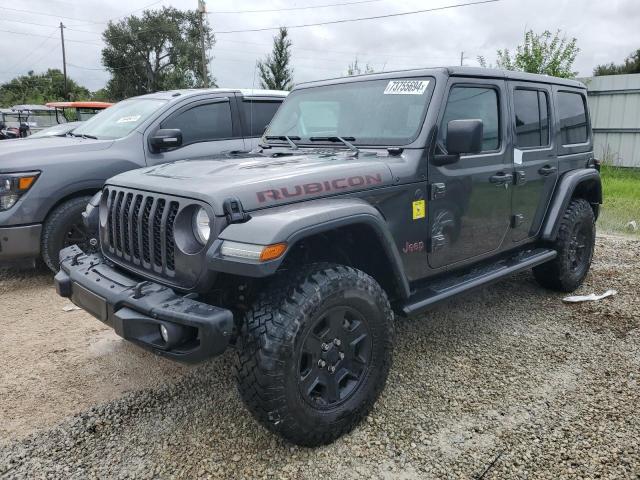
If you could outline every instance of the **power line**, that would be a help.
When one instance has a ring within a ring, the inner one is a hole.
[[[472,2],[418,10],[407,12],[403,12],[392,14],[381,15],[348,19],[342,19],[330,21],[306,24],[290,25],[286,26],[268,27],[252,29],[221,31],[213,32],[216,34],[228,34],[241,33],[256,32],[274,30],[278,30],[282,28],[292,29],[346,23],[396,17],[411,15],[457,8],[498,2],[502,0],[482,0],[480,1]]]
[[[131,15],[141,10],[144,10],[155,5],[164,1],[165,0],[155,0],[155,1],[142,7],[136,9],[128,12],[128,13],[109,19],[105,22],[92,22],[85,24],[88,25],[94,24],[105,25],[110,22],[118,20]],[[76,26],[84,26],[83,24],[75,25]]]
[[[8,30],[0,29],[0,32],[34,37],[49,38],[49,37],[45,35],[28,32],[20,32]],[[87,42],[87,41],[67,39],[66,41],[69,42],[73,42],[78,43],[95,45],[102,46],[102,44],[100,44],[93,42]]]
[[[282,8],[266,9],[246,10],[224,11],[211,11],[207,14],[230,14],[253,13],[259,13],[276,12],[300,10],[322,8],[332,7],[339,6],[344,6],[364,4],[369,3],[376,3],[385,0],[360,0],[358,1],[348,2],[327,4],[319,5]]]
[[[48,17],[52,17],[57,19],[61,18],[71,20],[81,21],[87,23],[99,23],[101,22],[90,21],[92,20],[81,18],[64,16],[62,15],[39,12],[30,10],[18,9],[15,8],[2,6],[1,9],[6,10],[42,16]]]
[[[29,59],[34,53],[42,48],[53,36],[53,35],[57,33],[57,29],[58,28],[54,27],[50,35],[45,38],[36,48],[30,50],[29,54],[25,57],[21,58],[18,62],[8,69],[3,71],[2,73],[14,73],[16,72],[15,68],[23,63]]]
[[[134,10],[128,13],[111,19],[107,19],[107,21],[97,21],[84,18],[72,17],[56,14],[39,12],[31,10],[20,9],[4,6],[0,7],[1,10],[5,10],[31,14],[59,19],[64,19],[85,22],[81,25],[75,25],[78,26],[96,24],[105,25],[110,22],[132,14],[140,10],[146,9],[165,0],[155,0],[155,1],[147,5]]]
[[[44,27],[54,27],[55,29],[55,25],[38,23],[20,20],[15,20],[3,18],[0,21],[3,22],[17,23]]]

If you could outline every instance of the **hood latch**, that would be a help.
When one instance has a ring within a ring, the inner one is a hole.
[[[237,197],[229,197],[224,200],[223,205],[223,209],[227,218],[228,224],[246,222],[251,218],[249,214],[244,211],[242,205],[240,201]]]

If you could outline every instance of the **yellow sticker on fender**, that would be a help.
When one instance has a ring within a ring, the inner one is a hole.
[[[417,201],[413,201],[413,220],[415,220],[425,218],[426,214],[426,204],[425,200],[415,200]]]

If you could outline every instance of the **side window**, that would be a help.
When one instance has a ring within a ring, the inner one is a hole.
[[[465,86],[463,87],[455,87],[451,89],[445,110],[441,128],[444,143],[446,140],[446,131],[448,122],[452,120],[465,119],[481,119],[483,122],[483,146],[482,151],[487,151],[498,150],[500,143],[500,130],[498,94],[495,89],[487,87],[473,87]]]
[[[243,100],[242,105],[248,136],[261,136],[282,102],[279,101],[265,101]]]
[[[232,137],[232,119],[229,101],[222,102],[198,105],[173,115],[162,122],[160,128],[167,129],[180,129],[183,136],[183,146],[195,143],[223,139]]]
[[[522,89],[516,89],[513,96],[514,100],[516,135],[516,145],[523,148],[528,147],[532,147],[545,146],[549,144],[549,129],[548,125],[549,121],[548,104],[546,92],[536,90]]]
[[[560,92],[557,94],[561,139],[562,144],[565,145],[584,143],[588,140],[588,134],[586,110],[584,98],[580,93]]]

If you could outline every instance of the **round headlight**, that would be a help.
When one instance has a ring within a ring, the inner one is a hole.
[[[196,238],[202,245],[206,245],[210,237],[210,233],[211,231],[209,215],[207,214],[206,210],[202,208],[198,208],[194,215],[193,222],[193,228]]]

